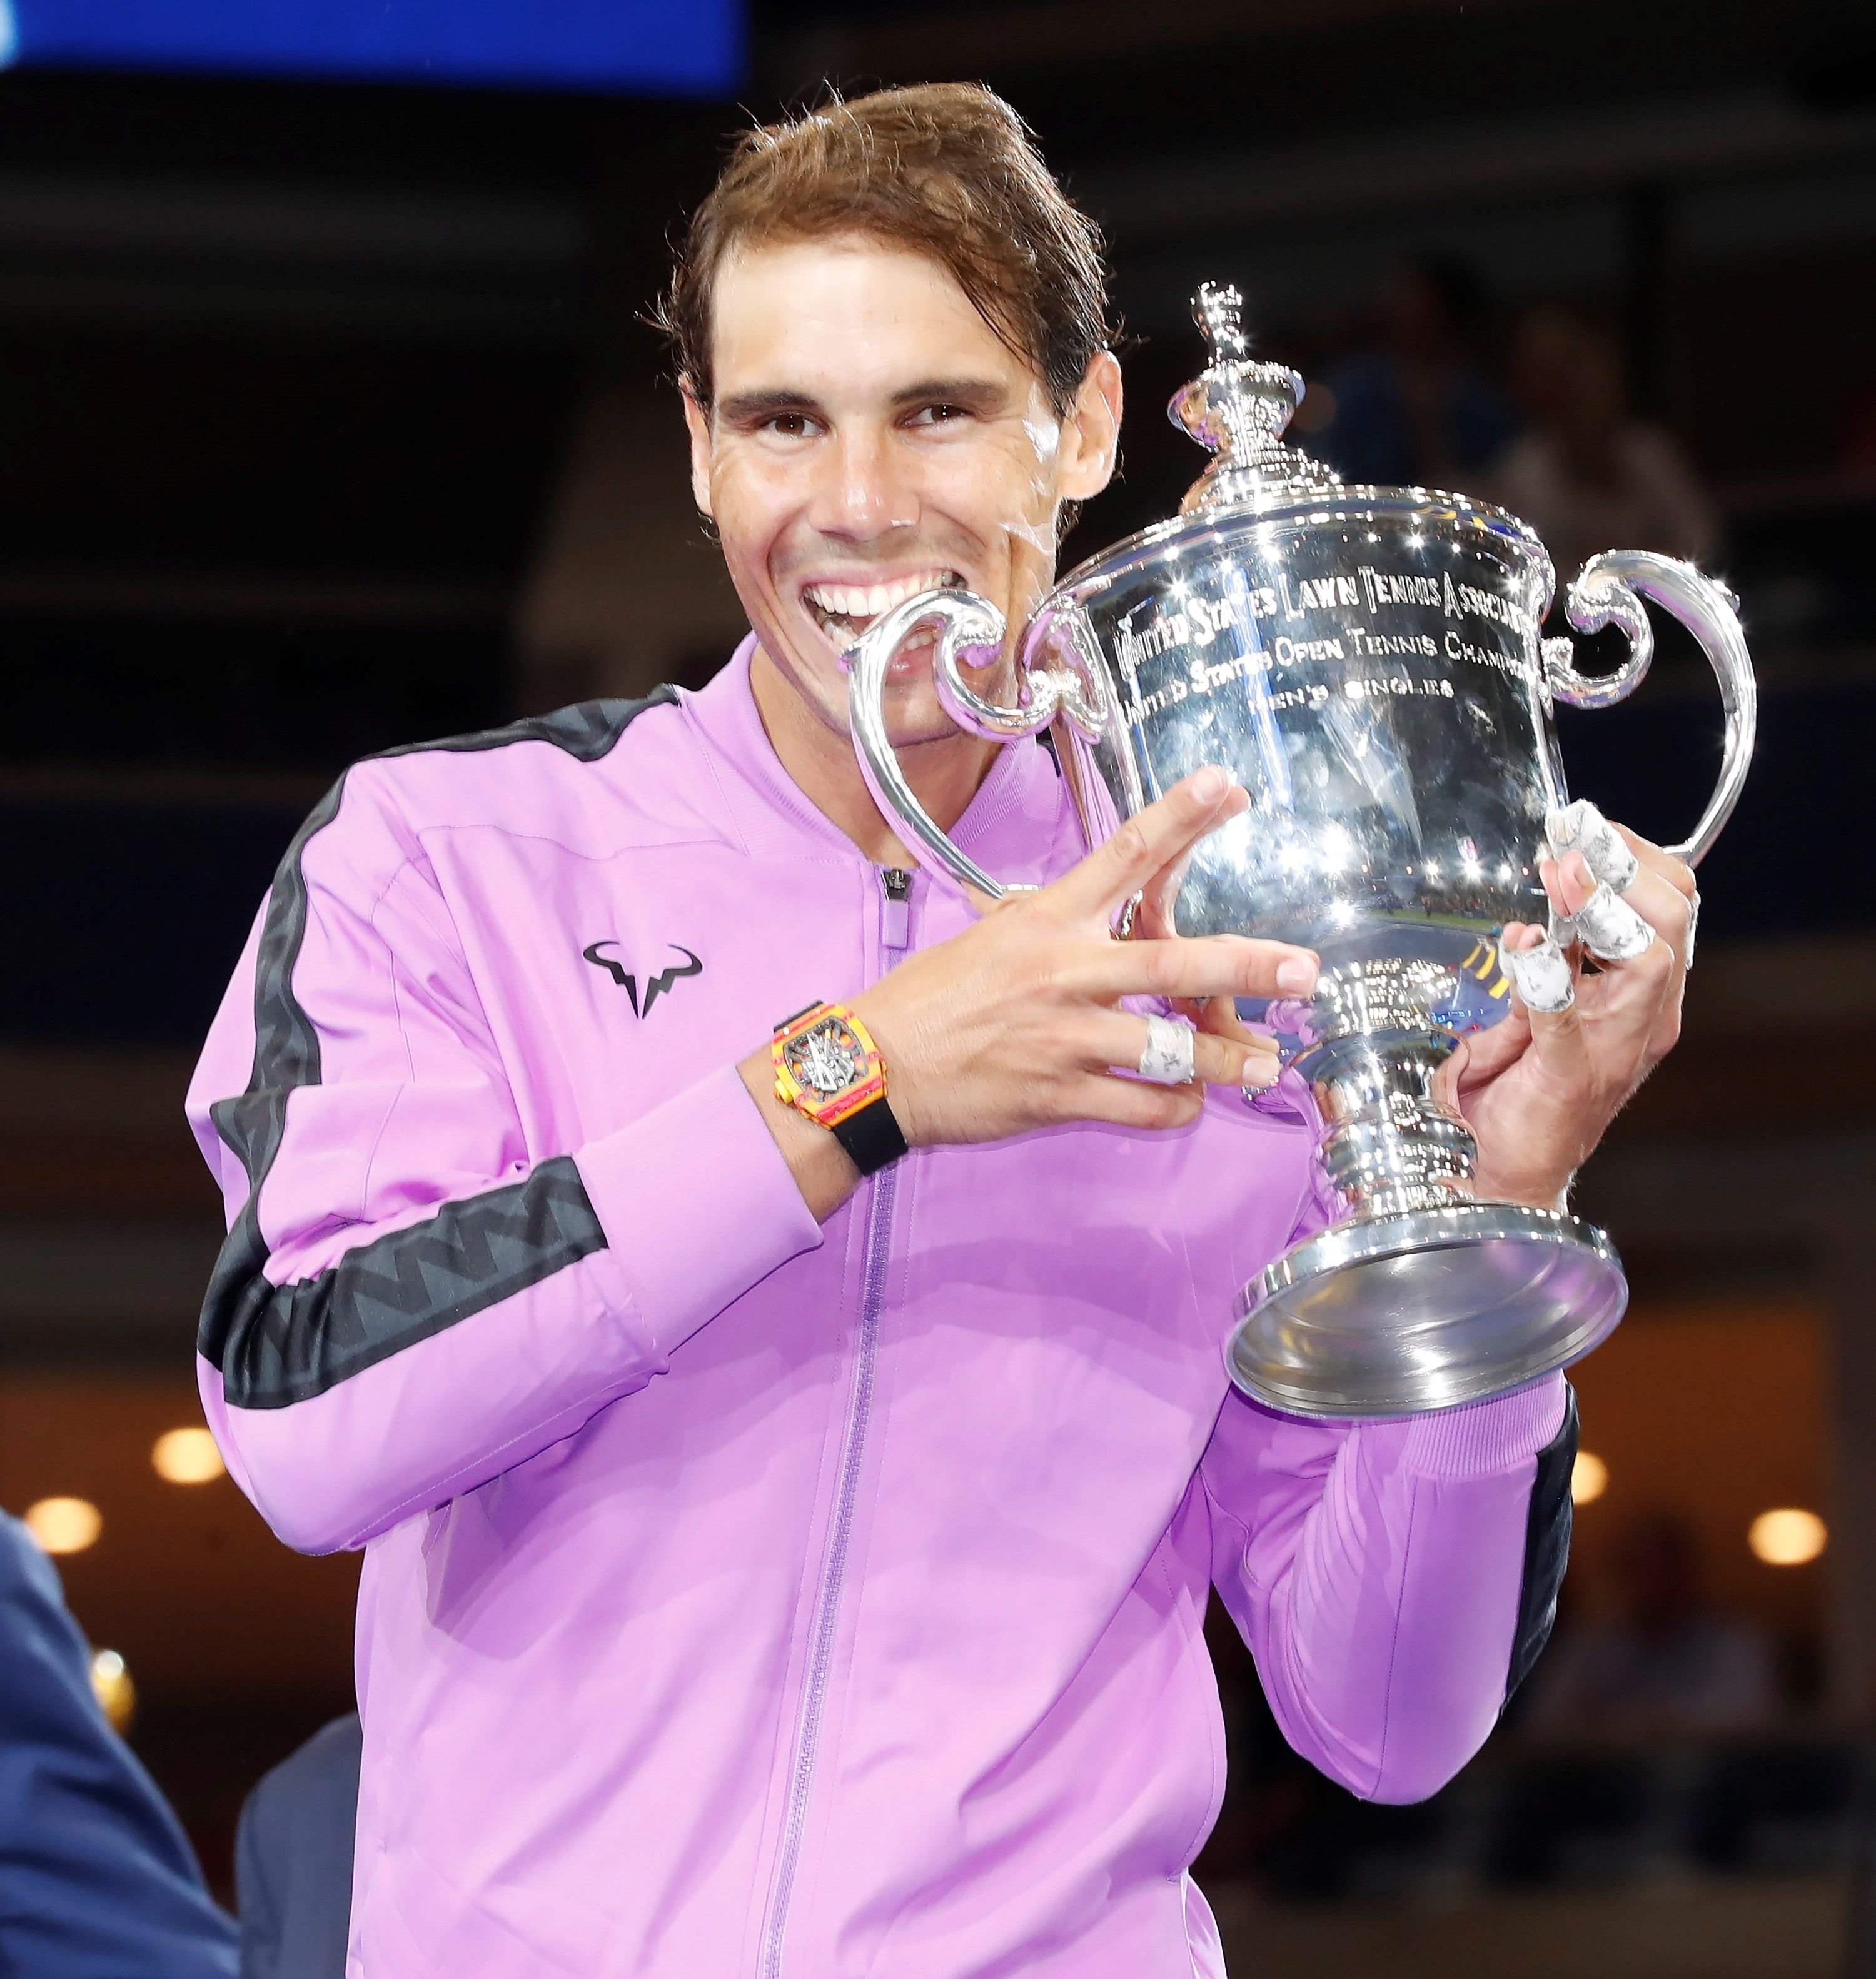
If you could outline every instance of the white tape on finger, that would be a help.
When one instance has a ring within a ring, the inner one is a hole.
[[[1189,1025],[1170,1019],[1150,1015],[1147,1019],[1147,1042],[1138,1063],[1139,1075],[1146,1081],[1169,1086],[1191,1084],[1195,1073],[1195,1033]]]
[[[1604,960],[1619,962],[1634,960],[1646,951],[1656,939],[1656,931],[1626,900],[1606,884],[1599,884],[1583,906],[1570,920],[1576,935],[1591,952]]]
[[[1617,830],[1590,801],[1579,800],[1546,814],[1546,837],[1556,857],[1559,860],[1571,850],[1580,851],[1596,880],[1620,894],[1632,884],[1639,871],[1639,860]]]
[[[1500,949],[1500,959],[1510,975],[1520,996],[1530,1010],[1540,1014],[1556,1015],[1569,1008],[1574,1001],[1574,973],[1569,960],[1548,933],[1536,947],[1517,951]]]

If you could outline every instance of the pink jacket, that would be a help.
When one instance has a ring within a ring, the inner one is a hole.
[[[356,1658],[366,1740],[350,1971],[378,1979],[663,1974],[675,1979],[1185,1978],[1223,1969],[1211,1917],[1188,1873],[1222,1792],[1221,1715],[1200,1626],[1214,1584],[1249,1640],[1277,1717],[1300,1750],[1360,1795],[1404,1801],[1434,1791],[1476,1750],[1546,1629],[1568,1530],[1566,1389],[1557,1377],[1503,1400],[1414,1420],[1324,1427],[1268,1414],[1230,1390],[1221,1353],[1236,1288],[1315,1221],[1306,1130],[1294,1107],[1216,1096],[1196,1128],[1167,1136],[1077,1125],[982,1148],[916,1151],[817,1227],[733,1068],[787,1014],[860,986],[964,922],[948,897],[870,867],[786,778],[750,694],[748,648],[704,692],[601,704],[357,765],[316,810],[289,850],[204,1050],[189,1112],[232,1218],[201,1327],[202,1393],[232,1472],[283,1540],[305,1551],[366,1547]],[[990,870],[1043,881],[1084,850],[1050,754],[1006,750],[956,834]]]

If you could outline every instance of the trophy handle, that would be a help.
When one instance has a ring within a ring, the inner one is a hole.
[[[997,882],[958,847],[925,810],[904,774],[887,734],[883,695],[892,659],[914,631],[935,628],[934,683],[941,705],[962,729],[986,739],[1008,742],[1036,735],[1062,714],[1092,740],[1105,725],[1109,699],[1104,672],[1069,624],[1066,665],[1036,665],[1043,649],[1060,648],[1059,622],[1046,609],[1024,638],[1018,669],[1026,692],[1020,704],[1011,708],[986,700],[965,680],[962,667],[992,665],[1001,657],[1007,628],[1004,615],[994,604],[965,590],[940,590],[914,596],[880,615],[843,658],[850,675],[850,719],[862,776],[886,820],[896,827],[933,878],[960,892],[974,890],[997,900],[1019,889]]]
[[[1545,683],[1554,698],[1582,708],[1602,708],[1622,700],[1641,683],[1652,659],[1654,638],[1642,599],[1649,598],[1672,615],[1695,637],[1712,666],[1720,687],[1725,717],[1723,756],[1718,783],[1705,810],[1689,839],[1664,849],[1691,865],[1698,865],[1717,838],[1737,803],[1752,754],[1756,721],[1756,683],[1734,595],[1727,586],[1682,561],[1643,551],[1611,551],[1591,557],[1569,587],[1566,615],[1573,628],[1587,635],[1616,625],[1629,640],[1629,656],[1615,672],[1592,678],[1576,671],[1572,641],[1564,636],[1542,641]]]

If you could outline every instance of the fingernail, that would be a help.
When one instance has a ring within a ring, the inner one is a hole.
[[[1278,988],[1293,994],[1306,994],[1313,993],[1317,985],[1319,966],[1315,961],[1306,957],[1293,957],[1279,963],[1275,973],[1275,981]]]
[[[1214,802],[1221,798],[1229,787],[1231,780],[1222,767],[1214,765],[1207,767],[1196,774],[1192,782],[1193,794],[1204,802]]]
[[[1247,1089],[1267,1089],[1274,1086],[1281,1076],[1281,1066],[1274,1056],[1260,1052],[1247,1061],[1241,1076],[1241,1083]]]

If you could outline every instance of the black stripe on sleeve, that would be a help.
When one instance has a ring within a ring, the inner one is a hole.
[[[607,1245],[572,1159],[561,1155],[540,1164],[522,1182],[441,1205],[435,1216],[346,1252],[333,1266],[310,1279],[277,1288],[257,1273],[227,1288],[227,1334],[221,1361],[226,1396],[235,1407],[279,1408],[318,1394],[409,1346],[512,1296]]]
[[[1524,1562],[1516,1628],[1508,1673],[1506,1695],[1507,1701],[1529,1674],[1548,1641],[1555,1623],[1559,1595],[1567,1565],[1573,1528],[1572,1475],[1579,1447],[1579,1427],[1576,1391],[1566,1384],[1566,1408],[1558,1434],[1536,1456],[1536,1472],[1528,1510]]]
[[[258,1194],[282,1144],[290,1092],[321,1081],[318,1033],[294,995],[292,980],[306,930],[308,899],[302,863],[306,844],[337,814],[345,786],[343,777],[304,822],[284,854],[269,897],[256,960],[254,1058],[247,1090],[210,1109],[219,1135],[244,1165],[249,1195],[224,1245],[207,1291],[198,1337],[199,1351],[221,1371],[228,1402],[245,1408],[283,1407],[325,1391],[341,1381],[605,1248],[605,1239],[572,1160],[565,1155],[544,1162],[524,1180],[441,1206],[433,1218],[361,1246],[310,1281],[277,1288],[264,1275],[269,1251],[257,1216]],[[482,752],[530,741],[547,741],[585,763],[603,759],[641,712],[677,700],[674,690],[662,687],[641,701],[590,702],[483,733],[389,750],[386,757],[433,751]]]

